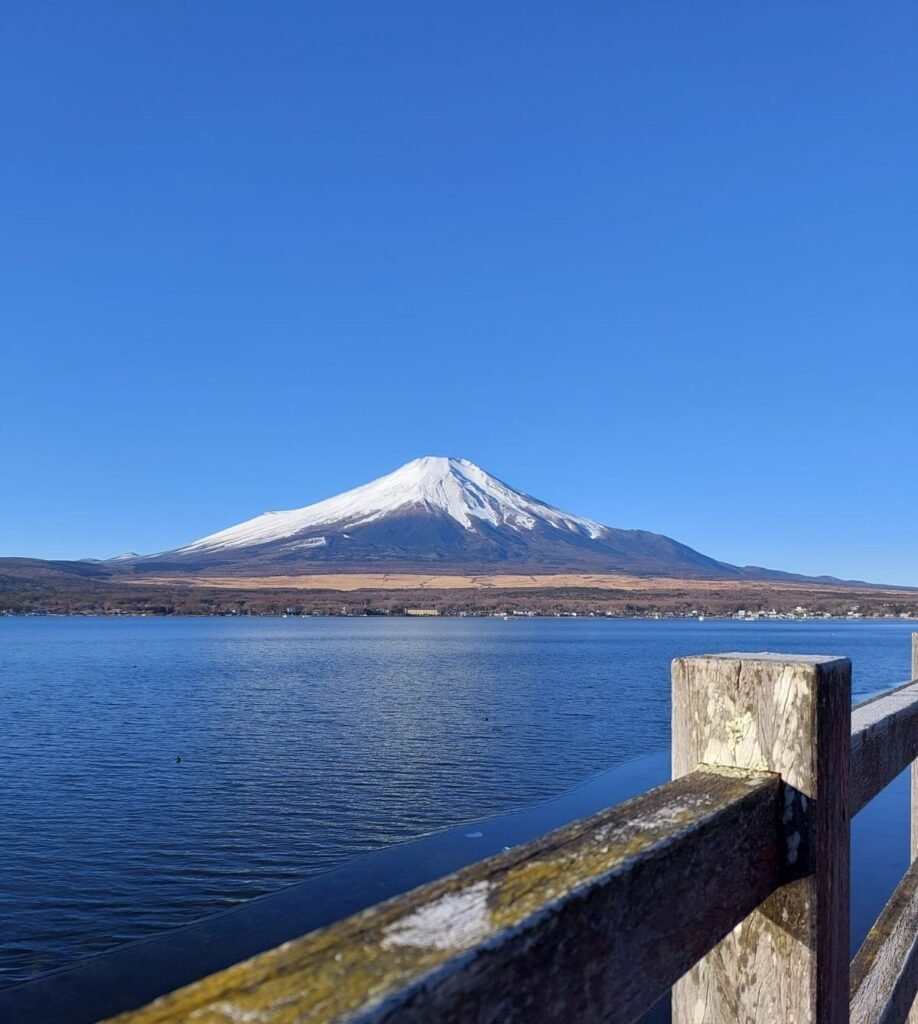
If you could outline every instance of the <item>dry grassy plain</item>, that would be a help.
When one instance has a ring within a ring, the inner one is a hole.
[[[855,608],[865,616],[918,616],[918,590],[816,581],[709,580],[641,577],[628,574],[532,574],[330,573],[310,575],[264,576],[175,575],[103,577],[84,567],[79,577],[69,567],[37,574],[34,565],[8,562],[5,574],[0,571],[0,613],[217,615],[340,614],[403,614],[406,608],[429,607],[447,615],[526,613],[628,616],[705,614],[730,615],[741,609],[787,613],[801,606],[816,614],[846,615]]]
[[[694,610],[713,615],[729,615],[740,609],[788,613],[801,606],[815,613],[845,615],[856,607],[863,615],[918,615],[918,590],[823,582],[714,580],[639,577],[628,574],[510,574],[330,573],[310,575],[233,577],[208,576],[135,579],[130,597],[133,608],[141,604],[187,613],[223,614],[229,609],[246,614],[274,614],[293,607],[299,614],[402,614],[406,607],[436,608],[443,614],[490,614],[517,611],[539,614],[684,615]]]
[[[759,583],[740,580],[689,580],[660,577],[651,578],[620,574],[478,575],[367,574],[326,574],[283,576],[224,577],[210,576],[152,577],[134,580],[137,584],[163,586],[185,586],[240,590],[343,591],[443,591],[464,590],[553,591],[561,589],[630,591],[637,593],[690,592],[707,593],[712,590],[744,592],[765,587],[787,593],[808,594],[821,587],[812,583],[794,582]],[[902,593],[901,588],[871,588],[874,593]],[[863,586],[854,584],[839,589],[861,591]]]

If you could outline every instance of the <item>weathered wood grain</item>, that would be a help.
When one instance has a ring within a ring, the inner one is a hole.
[[[911,776],[911,805],[910,818],[911,858],[913,862],[918,858],[918,756],[912,761]],[[912,678],[918,681],[918,633],[912,633]],[[918,1021],[918,1013],[915,1020]]]
[[[851,816],[855,815],[875,796],[918,758],[918,680],[913,680],[855,707],[852,714],[851,759]]]
[[[914,865],[918,858],[918,759],[912,761],[911,769],[910,830],[911,861]],[[918,679],[918,633],[912,633],[912,655],[911,662],[913,679]],[[918,995],[913,1000],[907,1024],[918,1024]]]
[[[918,861],[911,866],[859,950],[851,967],[851,1024],[906,1024],[910,1019],[909,1013],[918,992]]]
[[[609,810],[277,948],[115,1019],[121,1024],[241,1024],[326,1024],[333,1021],[459,1024],[536,1024],[563,1021],[632,1022],[669,989],[673,981],[780,885],[783,788],[777,774],[729,769],[702,769]]]
[[[694,770],[699,763],[728,765],[780,772],[784,781],[784,885],[674,986],[673,1024],[723,1024],[779,1022],[838,1024],[848,1017],[849,875],[848,773],[850,750],[850,661],[842,659],[763,654],[729,654],[675,660],[673,664],[673,774],[677,777]]]

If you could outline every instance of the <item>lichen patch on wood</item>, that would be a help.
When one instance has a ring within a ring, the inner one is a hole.
[[[394,923],[384,930],[381,943],[384,948],[396,946],[430,947],[439,950],[460,950],[469,948],[489,934],[493,927],[488,902],[490,883],[484,880],[456,893],[449,893],[426,905],[422,906],[407,917]]]

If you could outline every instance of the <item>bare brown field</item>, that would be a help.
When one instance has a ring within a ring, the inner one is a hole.
[[[789,581],[713,580],[641,577],[623,574],[459,575],[361,573],[357,574],[332,574],[236,577],[200,576],[153,577],[132,580],[136,585],[185,586],[239,590],[275,590],[356,592],[364,590],[379,591],[451,591],[458,590],[491,591],[497,590],[532,591],[575,589],[630,591],[637,593],[654,593],[674,591],[707,593],[711,590],[745,592],[767,588],[787,592],[813,593],[814,589],[864,590],[862,584],[832,584]],[[902,587],[870,588],[875,593],[902,593]]]
[[[50,563],[0,559],[0,614],[305,615],[401,615],[409,608],[433,609],[444,615],[478,615],[505,614],[633,616],[730,615],[741,609],[789,614],[801,608],[814,614],[918,617],[918,589],[827,581],[711,580],[637,576],[629,573],[517,572],[328,572],[306,575],[159,574],[155,576],[107,575],[96,566]]]
[[[211,576],[151,577],[138,582],[154,585],[187,585],[228,589],[278,589],[308,591],[316,590],[350,592],[365,590],[403,591],[408,590],[531,590],[588,587],[592,589],[638,589],[639,585],[654,582],[624,575],[590,575],[568,574],[544,575],[453,575],[358,573],[252,577],[221,577]],[[674,581],[666,581],[670,587]]]
[[[408,607],[434,609],[443,615],[479,615],[502,614],[638,616],[729,615],[741,609],[788,614],[801,607],[815,614],[918,617],[918,590],[825,582],[713,580],[639,577],[627,574],[508,574],[330,573],[306,576],[197,577],[165,575],[154,578],[86,579],[61,576],[46,581],[0,579],[0,614],[281,615],[402,615]]]

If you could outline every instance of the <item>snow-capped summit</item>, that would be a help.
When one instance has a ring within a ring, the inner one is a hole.
[[[594,539],[602,536],[606,528],[590,520],[568,514],[513,489],[468,460],[443,457],[427,456],[413,460],[390,474],[337,496],[300,509],[265,513],[253,519],[201,539],[178,550],[182,552],[216,551],[286,540],[318,528],[332,525],[353,528],[373,523],[387,516],[414,509],[442,512],[471,532],[479,524],[531,531],[539,524],[570,531]]]
[[[515,489],[465,459],[429,456],[411,461],[390,474],[331,498],[293,510],[268,512],[174,550],[124,563],[132,571],[216,571],[241,575],[376,571],[395,572],[477,572],[552,571],[627,572],[646,575],[730,576],[740,571],[659,534],[613,528],[563,511]]]

